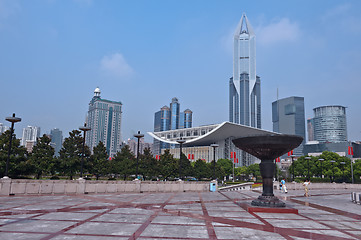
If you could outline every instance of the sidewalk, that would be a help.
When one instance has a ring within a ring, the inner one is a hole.
[[[149,239],[243,239],[361,239],[361,205],[356,205],[350,201],[350,190],[311,190],[311,197],[303,197],[303,190],[290,191],[287,195],[275,189],[275,194],[289,206],[298,209],[299,214],[281,213],[249,213],[242,206],[260,195],[259,191],[246,191],[190,193],[154,193],[74,195],[20,196],[0,197],[0,239],[57,239],[91,240],[140,239],[144,240]]]

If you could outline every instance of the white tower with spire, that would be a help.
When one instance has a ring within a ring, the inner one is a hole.
[[[245,13],[243,13],[242,17],[236,29],[234,36],[233,61],[233,75],[230,79],[229,84],[229,121],[236,123],[257,128],[261,128],[261,114],[260,79],[256,74],[256,37],[252,27]],[[248,165],[253,163],[253,158],[249,155],[240,151],[241,163],[243,165]]]

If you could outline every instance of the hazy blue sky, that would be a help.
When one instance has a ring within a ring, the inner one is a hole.
[[[108,1],[86,0],[0,0],[0,71],[1,95],[0,122],[10,125],[4,119],[14,113],[23,119],[16,126],[18,138],[24,126],[30,125],[41,126],[41,133],[49,133],[53,127],[60,128],[65,134],[83,124],[94,89],[99,86],[102,98],[123,102],[122,136],[124,141],[137,131],[145,132],[153,130],[154,113],[165,105],[169,105],[172,97],[179,98],[182,111],[189,107],[194,113],[194,126],[228,121],[228,102],[229,80],[232,74],[232,36],[243,12],[247,15],[256,35],[257,49],[257,73],[261,78],[262,124],[264,129],[272,130],[271,103],[276,100],[278,87],[280,98],[302,95],[305,99],[306,118],[313,117],[313,108],[324,105],[342,105],[347,107],[348,134],[350,140],[361,140],[361,103],[360,99],[361,85],[361,1],[306,0],[292,1],[191,0],[187,1],[157,0]]]

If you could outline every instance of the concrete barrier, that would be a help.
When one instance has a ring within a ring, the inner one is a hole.
[[[361,190],[361,184],[341,183],[334,183],[336,182],[330,183],[314,183],[310,182],[312,183],[307,187],[310,189],[354,189],[356,190],[357,189]],[[290,190],[303,190],[304,188],[303,183],[291,182],[286,182],[287,189]],[[274,189],[279,189],[279,182],[274,182]]]
[[[186,192],[190,191],[197,192],[204,192],[209,191],[209,182],[201,182],[167,181],[163,182],[141,181],[87,181],[83,179],[75,180],[33,180],[2,178],[0,181],[0,195],[15,195],[38,194],[73,194],[96,193],[111,193],[132,192],[136,193],[145,192]]]

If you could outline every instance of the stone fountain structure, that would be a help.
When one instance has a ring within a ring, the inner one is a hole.
[[[292,135],[287,135],[281,134],[279,135],[269,135],[253,136],[243,137],[232,140],[235,146],[248,153],[256,157],[261,160],[260,166],[260,170],[263,181],[263,193],[256,199],[252,201],[251,205],[255,206],[272,207],[285,207],[285,203],[279,200],[273,193],[273,181],[275,166],[274,160],[280,156],[299,146],[303,142],[303,137]]]

